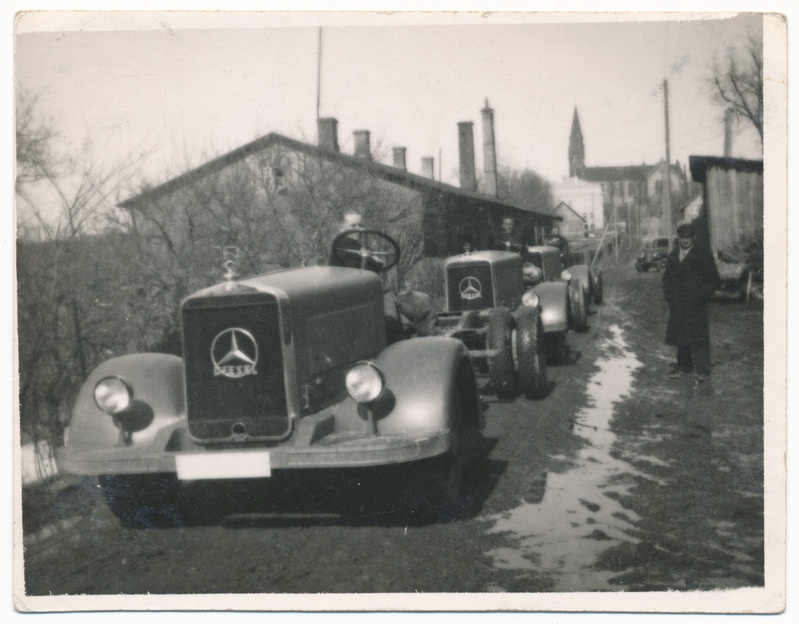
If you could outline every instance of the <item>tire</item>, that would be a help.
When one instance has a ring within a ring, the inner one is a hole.
[[[498,352],[488,358],[489,375],[496,397],[502,400],[508,400],[515,397],[517,390],[517,382],[513,358],[513,345],[512,341],[513,327],[513,319],[510,311],[505,308],[497,308],[490,311],[487,341],[487,348]]]
[[[748,303],[750,299],[752,290],[752,272],[747,271],[745,275],[742,277],[739,288],[739,301],[744,303]]]
[[[99,488],[109,508],[119,519],[123,526],[130,528],[164,528],[182,525],[176,506],[180,485],[175,474],[136,474],[134,475],[103,475],[98,478]]]
[[[664,258],[660,258],[662,259],[658,260],[655,266],[657,271],[660,272],[665,270],[667,264],[667,260]]]
[[[578,281],[571,281],[568,286],[569,306],[573,329],[578,332],[584,332],[588,329],[586,303],[582,286]]]
[[[543,331],[538,310],[527,307],[522,307],[516,313],[516,333],[515,337],[516,345],[518,379],[521,392],[528,398],[539,399],[545,396],[548,389],[545,348],[543,337]]]
[[[566,343],[566,331],[558,332],[546,335],[548,360],[553,364],[558,365],[563,365],[567,363],[568,359],[568,349]]]
[[[597,268],[592,271],[592,285],[591,294],[594,304],[602,304],[604,295],[603,292],[603,278],[601,269]]]
[[[459,367],[450,404],[450,423],[449,446],[447,452],[430,460],[423,471],[421,485],[427,492],[422,496],[430,501],[428,508],[433,515],[430,519],[434,521],[446,521],[463,516],[468,509],[468,502],[464,494],[464,474],[468,465],[473,461],[476,455],[478,438],[478,425],[480,418],[480,403],[474,371],[468,361],[463,361]]]

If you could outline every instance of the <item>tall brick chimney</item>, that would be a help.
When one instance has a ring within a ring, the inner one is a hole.
[[[422,163],[422,176],[432,179],[435,179],[434,158],[432,157],[422,157],[421,161]]]
[[[460,187],[465,190],[472,191],[476,191],[477,187],[476,178],[473,127],[473,122],[458,122],[459,151],[459,161]]]
[[[733,116],[733,112],[731,108],[729,108],[725,111],[724,120],[724,140],[723,155],[729,158],[732,154],[733,135],[732,130]]]
[[[356,157],[371,161],[372,157],[370,147],[370,132],[367,130],[357,130],[353,132],[354,140],[354,150],[353,155]]]
[[[337,138],[337,119],[333,118],[320,118],[317,120],[318,130],[318,146],[324,148],[339,152],[339,146]]]
[[[393,157],[393,166],[402,170],[405,171],[407,170],[406,163],[406,147],[392,147]]]
[[[484,173],[485,193],[495,197],[497,196],[497,169],[494,124],[493,115],[494,111],[490,108],[486,98],[485,106],[482,110],[484,162]]]

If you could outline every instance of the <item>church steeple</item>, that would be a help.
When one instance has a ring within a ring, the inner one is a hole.
[[[569,161],[569,177],[581,177],[585,167],[585,152],[583,139],[577,110],[575,106],[569,142],[569,149],[568,153]]]

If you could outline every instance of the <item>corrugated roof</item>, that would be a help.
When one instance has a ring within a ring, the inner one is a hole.
[[[281,145],[294,151],[320,157],[332,162],[336,162],[361,171],[367,175],[374,176],[399,185],[419,191],[435,191],[464,198],[474,202],[491,205],[501,209],[511,209],[550,218],[560,218],[547,210],[533,209],[483,194],[466,190],[372,160],[368,160],[300,141],[275,133],[270,133],[229,152],[164,183],[146,190],[118,204],[122,208],[132,209],[160,199],[248,157],[276,145]]]

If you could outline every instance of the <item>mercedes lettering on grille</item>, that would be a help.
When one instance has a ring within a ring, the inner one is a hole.
[[[222,376],[230,378],[239,378],[251,375],[257,375],[258,347],[253,335],[247,330],[240,328],[229,328],[220,332],[214,339],[211,345],[211,359],[213,364],[214,376]]]
[[[481,297],[481,292],[482,286],[479,280],[471,275],[461,280],[459,287],[459,291],[462,299],[471,300],[477,299]]]

